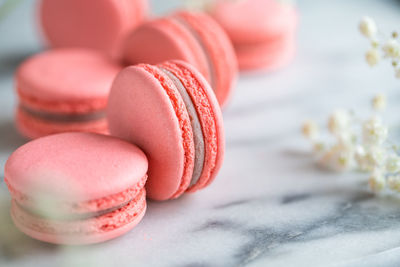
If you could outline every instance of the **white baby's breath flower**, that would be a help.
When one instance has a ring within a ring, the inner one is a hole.
[[[368,171],[369,169],[369,167],[366,155],[368,155],[367,154],[364,147],[359,145],[355,148],[355,152],[354,157],[358,168],[362,171]]]
[[[396,155],[393,155],[389,157],[386,162],[386,170],[392,173],[395,173],[400,171],[400,157]]]
[[[321,159],[321,162],[320,162],[323,166],[335,171],[341,172],[349,169],[354,166],[354,149],[350,146],[339,145],[335,145],[325,152]]]
[[[314,143],[313,147],[313,151],[318,154],[320,154],[324,152],[326,148],[326,145],[324,143],[320,142],[315,142],[317,143]]]
[[[378,111],[383,110],[386,108],[386,96],[383,94],[379,94],[375,96],[372,101],[372,105],[374,109],[374,110]]]
[[[308,120],[303,124],[302,131],[303,135],[310,140],[314,140],[318,137],[319,133],[319,129],[317,124],[313,121],[312,120]]]
[[[382,125],[380,118],[376,117],[372,117],[372,118],[368,120],[363,123],[363,140],[364,144],[371,145],[380,145],[385,141],[386,141],[388,133],[388,129],[386,126]]]
[[[367,16],[366,16],[362,18],[360,23],[359,24],[359,29],[360,31],[365,37],[370,38],[374,37],[376,35],[377,31],[377,27],[375,21],[371,18]]]
[[[372,173],[369,179],[369,185],[372,191],[377,192],[378,192],[385,188],[386,182],[383,172],[379,169],[375,169]]]
[[[395,191],[400,192],[400,179],[399,175],[392,175],[388,177],[387,183],[390,189],[394,190]]]
[[[385,57],[389,57],[395,59],[400,57],[400,45],[398,41],[393,39],[390,39],[384,44],[382,48],[384,52],[385,56]]]
[[[328,123],[328,127],[330,132],[335,135],[338,135],[344,131],[348,130],[350,123],[351,120],[349,112],[346,110],[339,109],[335,111],[334,111],[329,118]]]
[[[374,169],[378,167],[383,165],[386,159],[387,151],[381,147],[370,147],[366,149],[362,146],[358,146],[355,150],[354,155],[355,161],[357,164],[357,166],[361,171],[370,172]]]
[[[372,67],[379,63],[380,60],[380,56],[377,49],[373,48],[369,50],[368,50],[365,55],[365,60],[367,61],[368,65]]]

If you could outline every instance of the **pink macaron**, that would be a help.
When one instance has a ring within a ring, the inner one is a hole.
[[[134,28],[144,20],[147,15],[148,5],[148,0],[41,0],[39,3],[39,16],[42,30],[45,38],[51,47],[57,48],[72,47],[79,47],[95,49],[115,58],[120,56],[122,42],[128,32]]]
[[[231,1],[219,0],[212,8],[210,13],[213,17],[225,30],[234,44],[235,49],[238,59],[240,70],[255,70],[259,69],[270,70],[276,70],[288,64],[294,58],[296,47],[296,33],[298,21],[297,11],[292,5],[280,3],[275,0],[253,0]]]
[[[211,88],[203,76],[193,67],[183,61],[170,61],[156,66],[145,64],[127,67],[117,76],[110,93],[107,115],[111,134],[136,144],[145,152],[149,160],[149,177],[146,188],[149,197],[156,200],[165,200],[179,197],[185,192],[194,192],[210,184],[217,174],[222,164],[224,153],[224,131],[221,111]]]
[[[14,222],[21,231],[34,238],[45,242],[61,244],[84,244],[102,242],[119,236],[131,229],[142,219],[146,209],[146,201],[144,185],[146,181],[148,164],[146,157],[140,149],[130,143],[108,136],[90,133],[63,133],[34,140],[17,149],[10,157],[5,166],[5,180],[12,197],[11,215]]]
[[[78,131],[104,133],[108,132],[107,122],[105,116],[108,95],[114,78],[121,69],[121,67],[112,62],[102,54],[91,50],[81,49],[57,49],[38,54],[26,60],[19,68],[16,74],[16,89],[19,99],[19,105],[16,116],[17,126],[22,135],[32,139],[50,134],[71,131]]]
[[[156,64],[169,60],[181,60],[189,63],[198,69],[210,83],[217,97],[217,99],[222,106],[226,105],[231,95],[237,76],[238,69],[237,62],[233,47],[228,37],[221,27],[209,16],[204,13],[203,12],[179,12],[170,16],[150,21],[141,25],[128,36],[125,43],[123,55],[125,61],[130,64],[137,64],[141,63]]]

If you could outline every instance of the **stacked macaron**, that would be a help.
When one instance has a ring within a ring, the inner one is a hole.
[[[16,76],[16,89],[19,104],[16,113],[16,122],[18,130],[23,136],[32,139],[51,134],[74,131],[108,134],[108,129],[105,113],[109,91],[113,80],[118,72],[122,69],[121,58],[123,44],[128,33],[145,20],[147,16],[148,0],[40,0],[38,4],[39,20],[43,35],[50,49],[28,59],[19,67]]]
[[[50,50],[34,56],[25,61],[19,68],[16,74],[16,89],[19,100],[19,104],[16,115],[17,128],[25,136],[32,139],[55,133],[74,131],[108,133],[108,128],[105,113],[109,91],[115,77],[121,69],[119,65],[113,62],[102,54],[93,50],[77,49],[60,49]]]
[[[147,15],[148,4],[148,0],[40,0],[39,5],[39,17],[42,30],[45,39],[50,47],[57,48],[82,47],[96,50],[115,58],[120,58],[121,47],[124,41],[125,36],[145,19]]]
[[[233,47],[228,37],[224,31],[211,17],[204,13],[185,11],[144,23],[131,33],[126,40],[123,53],[125,61],[130,64],[137,64],[141,63],[156,64],[169,60],[182,60],[194,66],[201,72],[211,85],[221,106],[225,106],[231,96],[238,72],[237,62]]]
[[[121,235],[134,227],[143,218],[146,208],[145,189],[143,188],[147,178],[147,159],[141,150],[135,146],[116,138],[92,133],[64,133],[37,139],[17,149],[8,160],[5,167],[5,181],[13,198],[11,212],[12,218],[17,227],[23,232],[32,237],[46,242],[62,244],[83,244],[101,242]]]
[[[220,0],[212,8],[210,12],[213,17],[225,30],[231,39],[234,45],[239,64],[240,70],[255,70],[259,69],[268,70],[276,70],[286,65],[293,59],[296,48],[296,32],[298,20],[297,12],[292,5],[281,3],[276,0],[252,0],[230,1]]]

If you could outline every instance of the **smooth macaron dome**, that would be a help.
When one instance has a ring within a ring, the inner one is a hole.
[[[39,3],[39,12],[40,22],[43,34],[49,45],[54,48],[78,47],[94,49],[106,54],[114,58],[119,58],[121,51],[121,45],[127,33],[137,26],[147,17],[148,5],[148,0],[55,0],[41,0]]]
[[[17,127],[24,136],[31,138],[35,138],[50,134],[71,131],[84,131],[102,133],[108,133],[107,122],[105,118],[105,111],[109,91],[113,80],[122,67],[112,62],[105,56],[95,51],[83,49],[55,49],[38,54],[23,62],[16,73],[16,89],[19,99],[19,106],[17,112]]]
[[[208,81],[213,89],[220,104],[224,106],[229,100],[237,78],[238,65],[232,44],[224,31],[211,17],[204,13],[198,12],[181,11],[167,17],[161,18],[144,23],[129,35],[125,43],[123,56],[125,61],[130,64],[137,64],[141,63],[156,64],[169,60],[181,60],[189,63],[198,69]]]
[[[163,200],[180,197],[184,192],[194,192],[207,186],[215,177],[221,167],[224,155],[224,132],[221,112],[216,98],[207,82],[195,68],[186,63],[179,61],[170,61],[156,66],[143,64],[126,68],[117,76],[110,93],[107,115],[111,134],[136,144],[145,152],[149,160],[149,178],[145,188],[149,197],[156,200]]]
[[[140,149],[133,145],[113,137],[90,133],[63,133],[34,140],[17,149],[9,158],[5,167],[5,180],[13,199],[13,203],[11,212],[13,220],[19,229],[34,238],[51,243],[80,244],[100,242],[119,236],[134,227],[141,219],[145,212],[146,206],[144,185],[147,177],[146,173],[148,166],[146,157]]]
[[[295,38],[298,21],[298,15],[296,9],[291,5],[281,3],[275,0],[245,0],[243,1],[217,1],[210,11],[211,16],[222,26],[229,36],[235,48],[239,64],[241,70],[258,69],[262,68],[273,70],[288,63],[288,58],[294,57],[295,45]]]

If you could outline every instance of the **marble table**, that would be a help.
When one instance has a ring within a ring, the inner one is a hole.
[[[374,93],[383,92],[389,96],[388,110],[384,116],[398,134],[400,105],[400,80],[395,79],[388,63],[372,70],[364,63],[363,55],[368,43],[357,33],[357,24],[361,16],[368,14],[374,17],[384,31],[388,32],[400,23],[400,2],[376,0],[302,0],[298,3],[301,15],[297,58],[287,69],[278,72],[241,75],[233,101],[224,112],[227,144],[226,159],[220,174],[212,186],[194,195],[187,195],[177,200],[162,203],[150,202],[147,214],[141,224],[125,236],[102,244],[79,247],[68,247],[48,245],[31,239],[18,232],[12,224],[8,212],[10,199],[2,178],[4,163],[11,152],[25,142],[16,132],[13,125],[13,112],[15,105],[13,90],[13,72],[23,58],[42,49],[35,29],[33,0],[24,1],[6,18],[0,24],[0,266],[400,266],[400,200],[395,197],[376,197],[368,191],[364,175],[351,173],[339,174],[327,172],[316,167],[308,142],[301,137],[299,128],[305,118],[314,118],[320,122],[336,107],[353,108],[362,115],[368,115],[369,102]],[[154,1],[159,13],[179,5],[178,1]]]

